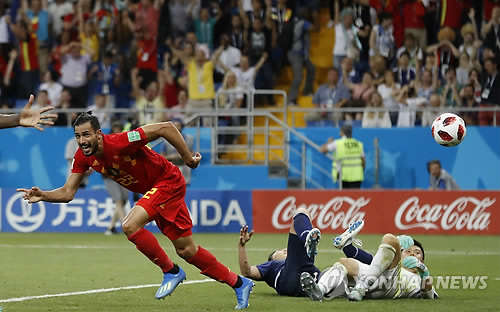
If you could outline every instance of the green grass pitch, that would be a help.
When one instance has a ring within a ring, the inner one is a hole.
[[[17,302],[1,302],[5,299],[140,285],[159,284],[162,278],[159,269],[152,264],[122,235],[109,237],[101,234],[20,234],[0,233],[0,307],[3,312],[23,311],[121,311],[232,311],[236,303],[234,292],[227,286],[215,282],[181,285],[168,299],[159,301],[153,298],[157,287],[153,287],[28,300]],[[438,289],[440,300],[390,300],[364,301],[359,303],[349,302],[342,298],[320,303],[311,301],[307,298],[294,298],[280,297],[263,282],[258,282],[251,297],[249,311],[409,311],[500,311],[500,236],[414,236],[423,243],[426,253],[426,262],[432,275],[488,276],[486,289]],[[195,234],[195,241],[214,253],[218,259],[235,272],[239,272],[237,248],[238,234]],[[248,244],[250,261],[254,264],[263,263],[272,250],[285,247],[287,236],[283,234],[256,234]],[[333,264],[342,254],[331,246],[332,235],[323,235],[316,263],[320,270]],[[194,268],[177,257],[167,237],[157,236],[171,258],[185,269],[189,281],[207,279]],[[366,249],[373,252],[377,247],[382,235],[360,235]]]

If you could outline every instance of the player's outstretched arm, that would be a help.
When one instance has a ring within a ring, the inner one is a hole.
[[[161,137],[165,138],[172,146],[174,146],[181,156],[183,160],[187,166],[193,169],[197,167],[202,158],[201,154],[197,152],[193,157],[182,135],[181,134],[172,122],[161,122],[163,123],[158,123],[141,126],[149,142],[153,141]]]
[[[245,245],[251,238],[254,232],[253,230],[248,233],[248,226],[242,226],[240,232],[239,245],[238,243],[239,251],[239,259],[240,271],[243,276],[255,280],[261,280],[262,277],[260,272],[256,266],[251,266],[249,263],[246,251]]]
[[[33,127],[41,131],[45,130],[39,125],[53,125],[51,118],[57,118],[57,114],[42,114],[53,109],[53,107],[48,107],[40,109],[35,111],[30,109],[34,101],[34,97],[35,96],[31,95],[27,104],[19,114],[3,116],[0,116],[0,128],[6,128],[19,126],[28,127]]]
[[[76,192],[83,179],[85,174],[81,173],[72,173],[69,177],[64,186],[60,188],[54,190],[48,191],[43,191],[37,187],[33,187],[30,189],[26,189],[20,188],[16,190],[19,192],[24,192],[23,199],[27,200],[30,204],[42,201],[60,203],[65,203],[69,202],[73,199]]]

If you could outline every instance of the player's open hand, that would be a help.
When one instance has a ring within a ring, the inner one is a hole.
[[[196,152],[194,156],[193,156],[187,161],[185,161],[185,164],[192,169],[193,169],[197,168],[202,158],[201,154],[198,152]]]
[[[244,246],[251,238],[254,233],[254,230],[248,232],[248,226],[246,225],[240,229],[240,238],[239,242],[241,246]]]
[[[45,130],[39,125],[52,125],[55,123],[50,119],[57,118],[57,114],[42,114],[55,108],[53,107],[46,107],[35,111],[30,109],[34,101],[34,96],[30,95],[29,101],[23,109],[20,114],[20,126],[27,127],[33,127],[41,131]]]
[[[37,187],[32,187],[31,189],[27,189],[19,188],[15,190],[18,192],[24,192],[24,194],[23,199],[28,201],[30,204],[38,202],[42,200],[42,191]]]

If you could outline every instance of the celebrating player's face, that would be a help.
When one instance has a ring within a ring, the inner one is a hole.
[[[98,141],[99,135],[92,127],[89,122],[75,127],[75,137],[80,148],[85,156],[92,156],[97,152],[99,140]]]
[[[287,250],[286,248],[284,249],[275,251],[275,253],[273,255],[272,260],[285,260],[287,257]]]

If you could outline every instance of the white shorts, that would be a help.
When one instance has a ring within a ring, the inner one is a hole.
[[[395,298],[395,296],[398,291],[398,286],[401,274],[401,262],[395,267],[385,271],[375,280],[367,278],[371,285],[368,290],[366,294],[365,298],[373,299],[390,298]],[[361,262],[355,259],[351,259],[358,263],[359,271],[358,276],[369,276],[369,265]],[[350,281],[349,286],[354,286],[355,281]]]

